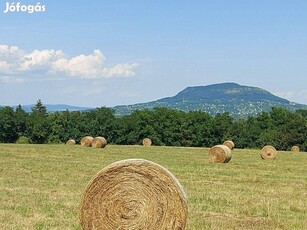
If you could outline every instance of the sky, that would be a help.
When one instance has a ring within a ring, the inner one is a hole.
[[[45,104],[64,104],[88,107],[95,107],[123,105],[147,102],[175,95],[188,86],[203,86],[216,83],[233,82],[243,85],[260,87],[276,95],[297,103],[307,104],[307,1],[303,0],[180,0],[157,0],[153,1],[139,0],[86,0],[74,1],[46,0],[36,1],[32,0],[6,1],[0,0],[0,105],[23,105],[34,104],[40,99]]]

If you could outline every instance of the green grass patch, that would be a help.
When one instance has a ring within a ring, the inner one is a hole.
[[[261,160],[260,155],[260,150],[246,150],[234,149],[231,161],[227,164],[214,164],[208,162],[208,148],[200,148],[124,146],[109,145],[103,149],[85,148],[80,146],[52,145],[0,144],[0,229],[80,229],[78,217],[78,211],[83,191],[91,178],[104,167],[118,160],[133,158],[141,158],[153,161],[169,169],[179,180],[186,190],[188,197],[189,216],[187,229],[203,230],[212,229],[307,229],[307,153],[278,152],[276,160]]]

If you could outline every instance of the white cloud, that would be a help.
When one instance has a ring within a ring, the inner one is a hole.
[[[0,45],[0,56],[1,58],[5,57],[3,58],[10,60],[11,58],[11,60],[16,58],[18,58],[16,59],[21,58],[24,54],[25,53],[16,46],[11,46],[11,47],[7,45]]]
[[[20,59],[24,56],[24,52],[17,47],[16,46],[12,46],[10,47],[6,45],[0,45],[0,72],[3,72],[8,73],[17,68],[18,68],[19,62]]]
[[[53,67],[52,65],[53,70],[58,71],[67,72],[65,73],[71,76],[79,76],[83,78],[95,78],[101,76],[100,71],[104,64],[105,58],[101,52],[100,50],[94,50],[93,54],[89,55],[80,55],[70,59],[62,58],[53,63]]]
[[[29,53],[27,53],[15,46],[0,45],[0,75],[10,73],[10,75],[34,72],[38,70],[42,71],[46,74],[51,75],[59,74],[60,73],[70,77],[92,79],[111,77],[130,77],[135,75],[135,70],[138,65],[137,63],[124,63],[118,64],[112,67],[106,67],[106,58],[99,49],[94,50],[92,54],[87,55],[83,54],[70,58],[61,50],[38,50],[36,49]]]
[[[38,50],[36,49],[29,54],[25,54],[21,59],[21,60],[19,68],[20,71],[27,71],[36,68],[45,67],[47,70],[51,66],[53,62],[54,62],[60,58],[62,58],[64,55],[63,51],[59,50],[55,51],[56,50]]]
[[[139,65],[136,63],[132,63],[134,64],[119,64],[115,66],[112,68],[104,68],[101,73],[103,75],[108,76],[106,77],[119,76],[128,76],[126,77],[134,76],[135,74],[134,69]]]
[[[6,62],[8,61],[0,61],[0,70],[7,71],[9,71],[10,67],[10,65]]]

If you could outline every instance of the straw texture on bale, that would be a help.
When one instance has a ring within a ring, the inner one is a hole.
[[[90,136],[86,136],[82,138],[80,142],[81,144],[81,146],[86,147],[90,147],[91,145],[91,143],[93,139],[94,138]]]
[[[223,145],[227,146],[231,151],[234,147],[235,146],[233,141],[229,140],[225,141],[224,141]]]
[[[69,139],[66,143],[66,145],[75,145],[76,143],[76,141],[72,139]]]
[[[296,152],[300,152],[300,148],[297,146],[293,146],[291,149],[291,151]]]
[[[152,144],[152,143],[151,139],[147,138],[144,138],[143,141],[143,146],[151,146]]]
[[[130,159],[116,162],[101,170],[88,185],[83,195],[80,207],[80,215],[79,215],[81,227],[86,230],[92,229],[113,230],[117,229],[146,230],[153,230],[165,229],[174,230],[185,229],[187,221],[187,200],[185,192],[179,182],[170,171],[155,163],[147,160],[139,159]]]
[[[231,151],[227,146],[223,145],[216,145],[212,147],[211,147],[209,151],[209,161],[213,163],[228,163],[231,159],[232,155]]]
[[[107,144],[107,140],[103,137],[98,136],[98,137],[93,138],[92,142],[91,143],[92,147],[97,148],[104,148]]]
[[[264,146],[261,151],[261,158],[264,159],[275,159],[277,155],[277,151],[273,146],[267,145],[268,146]]]

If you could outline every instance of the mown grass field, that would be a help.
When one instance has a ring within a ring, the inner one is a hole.
[[[278,152],[276,160],[261,160],[260,155],[260,150],[248,150],[234,149],[231,161],[227,164],[213,164],[208,162],[208,148],[198,148],[123,146],[108,145],[105,149],[84,148],[80,146],[50,145],[32,145],[0,144],[0,229],[80,229],[78,217],[78,210],[82,194],[86,186],[92,177],[104,167],[115,161],[130,158],[141,158],[153,161],[169,169],[179,180],[186,190],[188,197],[189,216],[187,229],[271,229],[307,229],[307,153]]]

